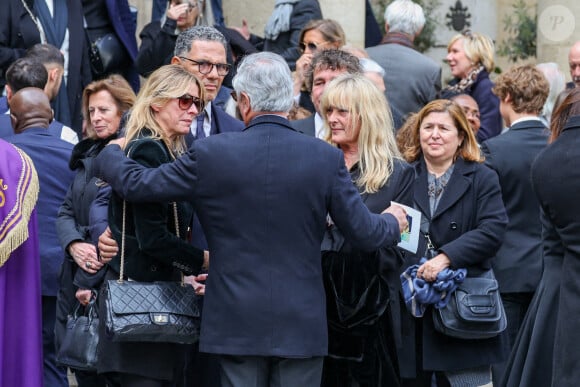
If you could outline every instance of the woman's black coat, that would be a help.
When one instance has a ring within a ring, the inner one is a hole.
[[[466,268],[469,276],[491,268],[491,261],[502,242],[507,220],[497,174],[481,163],[467,162],[460,158],[455,163],[455,167],[433,216],[430,216],[428,189],[428,172],[423,158],[414,164],[416,176],[414,187],[414,204],[430,222],[429,232],[431,240],[439,252],[445,253],[451,261],[451,268]],[[494,338],[481,340],[471,340],[455,339],[434,331],[431,308],[428,308],[423,318],[416,319],[407,314],[410,325],[414,322],[422,325],[422,362],[424,370],[436,370],[440,371],[457,370],[487,365],[503,360],[506,355],[503,335]],[[416,350],[414,340],[409,338],[414,337],[414,329],[409,329],[405,338],[401,363],[404,376],[413,375],[414,371]],[[417,256],[408,257],[405,268],[418,262],[426,250],[425,239],[421,235]]]

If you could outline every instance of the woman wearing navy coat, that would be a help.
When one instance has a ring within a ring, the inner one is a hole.
[[[428,232],[438,254],[419,267],[416,276],[432,283],[440,271],[447,268],[453,269],[466,268],[469,277],[491,268],[491,261],[502,242],[507,220],[497,175],[481,163],[482,159],[477,143],[461,107],[448,100],[435,100],[426,105],[418,114],[416,123],[412,128],[411,141],[403,152],[407,161],[412,162],[415,170],[414,195],[414,205],[422,214],[423,222],[429,222]],[[506,356],[502,335],[490,339],[470,340],[453,338],[437,332],[434,328],[430,305],[420,319],[407,314],[408,324],[403,323],[403,328],[407,329],[414,324],[416,329],[405,332],[399,358],[402,376],[406,380],[404,386],[431,386],[432,376],[436,374],[437,386],[485,385],[491,382],[491,364],[500,361]],[[418,263],[426,251],[426,239],[422,233],[416,256],[406,258],[405,267]]]
[[[451,74],[455,77],[441,92],[442,98],[449,98],[458,94],[467,94],[474,98],[479,106],[481,126],[477,134],[477,140],[480,142],[500,134],[503,128],[503,123],[499,108],[499,98],[491,91],[494,85],[488,76],[494,71],[494,43],[488,36],[468,31],[464,32],[453,37],[447,46],[448,52],[446,59],[450,67]]]

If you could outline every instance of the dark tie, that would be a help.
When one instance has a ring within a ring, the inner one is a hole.
[[[204,123],[205,111],[202,111],[197,117],[196,139],[201,139],[206,137],[204,129]]]

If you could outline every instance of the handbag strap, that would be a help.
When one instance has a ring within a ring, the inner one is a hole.
[[[122,222],[121,241],[121,247],[120,266],[118,283],[123,283],[124,271],[125,245],[126,221],[126,200],[123,200]],[[172,201],[173,207],[174,216],[175,224],[175,233],[178,238],[180,237],[179,224],[178,216],[177,203]],[[181,285],[184,286],[185,285],[183,272],[181,272]],[[132,148],[130,148],[127,154],[127,157],[130,157],[130,155]],[[175,159],[175,157],[169,152],[172,158]]]
[[[429,250],[436,251],[436,248],[431,239],[430,236],[429,230],[430,226],[430,220],[423,213],[421,217],[420,231],[426,240],[426,252],[431,251]],[[415,209],[420,210],[415,204]]]

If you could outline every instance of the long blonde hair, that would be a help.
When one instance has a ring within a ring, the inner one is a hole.
[[[321,111],[324,117],[324,123],[326,132],[325,139],[332,144],[326,111],[329,107],[333,107],[349,111],[351,118],[351,126],[348,130],[354,130],[360,123],[360,129],[357,142],[358,147],[360,175],[355,183],[367,193],[375,193],[386,184],[394,169],[394,160],[401,158],[394,136],[394,127],[390,107],[384,95],[372,82],[362,75],[358,74],[344,74],[331,81],[325,90],[321,100]]]
[[[177,136],[170,140],[165,133],[156,120],[152,106],[164,106],[171,100],[179,97],[189,92],[191,85],[194,84],[198,87],[200,100],[204,101],[204,89],[198,78],[179,65],[166,65],[159,68],[150,75],[142,86],[131,111],[129,119],[126,126],[126,144],[137,137],[142,129],[147,128],[152,132],[151,137],[162,140],[170,150],[174,151],[178,154],[185,152],[186,148],[184,136]]]

